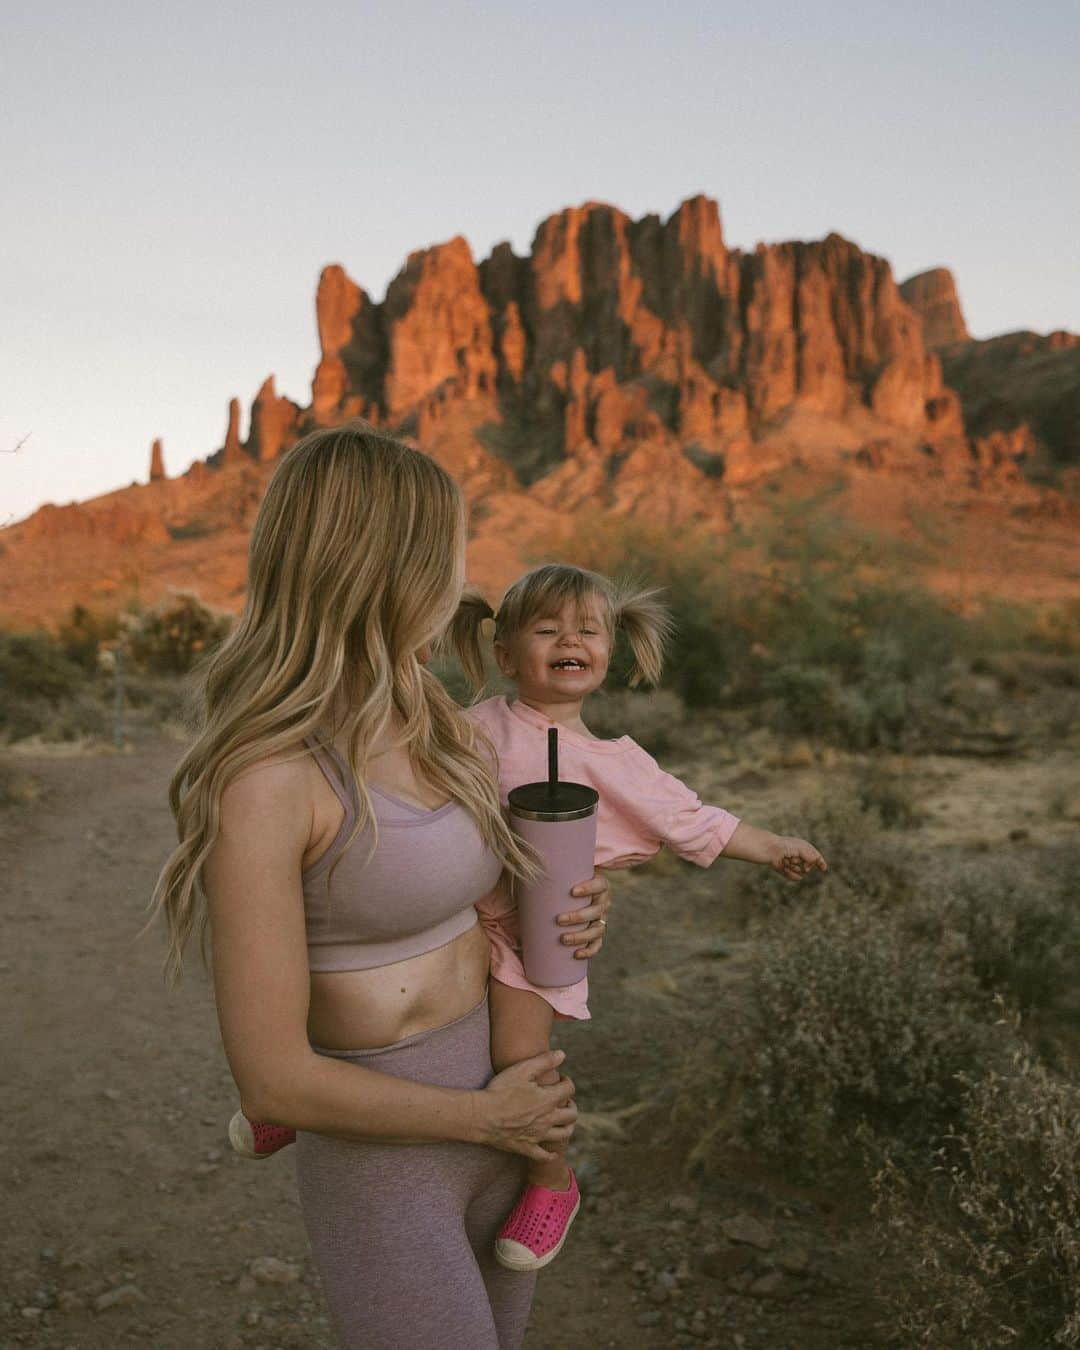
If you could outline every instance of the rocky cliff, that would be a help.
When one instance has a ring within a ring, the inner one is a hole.
[[[1073,357],[1059,364],[1049,409],[1019,345],[986,350],[969,338],[952,272],[937,267],[896,284],[888,263],[833,232],[821,241],[759,245],[751,252],[727,248],[716,201],[702,195],[685,200],[666,222],[651,214],[636,221],[612,205],[594,201],[551,215],[538,226],[529,254],[521,258],[504,242],[477,263],[464,237],[412,252],[378,303],[336,263],[323,268],[315,297],[320,355],[306,408],[278,395],[270,375],[252,402],[248,439],[240,443],[237,399],[230,406],[225,443],[205,461],[215,469],[246,459],[271,461],[306,431],[357,415],[441,450],[454,469],[525,488],[551,475],[564,492],[568,466],[605,463],[608,479],[618,478],[624,459],[642,446],[665,446],[710,477],[742,482],[776,465],[775,449],[858,455],[880,465],[980,484],[1016,482],[1037,459],[1073,463]],[[1002,367],[1012,362],[1018,389],[999,407]]]
[[[971,339],[965,324],[952,273],[938,267],[910,278],[900,286],[901,295],[922,321],[926,344],[939,355],[945,381],[960,397],[974,460],[983,465],[1009,461],[1043,482],[1059,480],[1061,468],[1080,465],[1080,336],[1060,329],[1043,336],[1024,329],[983,340]]]
[[[923,327],[924,340],[929,348],[934,349],[948,343],[970,340],[964,319],[954,278],[949,269],[939,267],[914,275],[902,283],[899,288],[901,297],[920,317]]]
[[[750,254],[725,246],[717,203],[701,195],[685,201],[665,223],[654,214],[635,221],[614,206],[591,201],[543,220],[525,258],[503,243],[477,264],[464,237],[412,253],[379,305],[336,265],[323,270],[316,298],[322,354],[313,386],[311,420],[324,425],[356,412],[425,437],[454,404],[489,398],[520,429],[546,438],[556,459],[592,446],[606,451],[666,433],[716,452],[733,439],[755,440],[783,413],[800,408],[842,419],[863,408],[888,425],[932,439],[962,432],[957,401],[942,384],[939,361],[926,350],[921,322],[899,294],[888,263],[834,233],[821,242],[760,245]]]
[[[1078,351],[1069,343],[984,345],[969,340],[952,275],[941,267],[896,284],[889,263],[834,232],[819,241],[758,244],[750,253],[726,246],[717,202],[700,194],[684,201],[666,221],[651,213],[635,220],[613,205],[591,200],[542,220],[525,257],[503,242],[477,263],[463,236],[411,253],[379,303],[334,263],[322,269],[315,299],[320,354],[306,407],[278,394],[271,374],[257,391],[242,440],[240,400],[230,401],[223,444],[177,479],[165,477],[161,441],[154,441],[149,483],[68,508],[50,507],[0,533],[0,614],[35,612],[116,595],[130,571],[199,586],[206,598],[234,606],[243,586],[243,539],[274,461],[308,430],[358,415],[418,443],[460,479],[471,504],[473,576],[505,583],[530,529],[549,534],[580,509],[636,516],[673,528],[695,519],[725,525],[751,506],[761,484],[788,469],[869,476],[877,486],[858,495],[865,513],[886,520],[886,484],[957,501],[991,496],[1025,512],[1059,507],[1024,475],[1045,435],[1075,436]],[[1001,412],[999,392],[1016,372],[1016,408],[1049,354],[1055,362],[1056,411],[1036,427]],[[69,565],[57,551],[64,531],[81,542]],[[88,544],[100,576],[88,575]]]

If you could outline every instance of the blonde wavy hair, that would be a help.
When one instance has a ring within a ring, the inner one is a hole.
[[[234,630],[193,670],[198,735],[177,766],[167,789],[179,843],[162,868],[151,897],[147,925],[163,910],[169,932],[164,974],[172,986],[182,975],[184,949],[196,924],[203,967],[208,970],[208,913],[201,868],[219,833],[221,792],[236,775],[264,756],[295,758],[310,752],[301,739],[330,727],[338,703],[349,710],[330,738],[343,731],[360,802],[357,822],[329,872],[369,823],[373,833],[370,858],[378,845],[378,824],[364,778],[369,749],[389,727],[392,708],[404,725],[395,747],[405,745],[419,776],[467,809],[486,844],[513,875],[531,882],[543,874],[538,856],[511,831],[500,806],[496,748],[417,655],[425,645],[444,651],[447,632],[460,615],[465,579],[460,570],[467,530],[466,503],[457,482],[434,459],[357,419],[306,435],[282,456],[266,488],[250,538],[247,594]]]
[[[443,643],[453,648],[477,697],[488,687],[481,637],[512,647],[517,639],[537,618],[560,614],[567,597],[573,598],[579,620],[583,622],[594,606],[608,638],[609,655],[614,649],[617,628],[624,631],[635,661],[626,682],[633,689],[645,681],[655,686],[660,682],[665,651],[676,627],[668,605],[656,598],[664,587],[641,588],[632,577],[613,580],[600,573],[567,563],[553,562],[539,566],[522,576],[507,589],[496,611],[476,586],[467,585]]]

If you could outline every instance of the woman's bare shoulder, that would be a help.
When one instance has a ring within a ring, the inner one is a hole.
[[[315,824],[315,796],[311,788],[309,756],[293,757],[287,751],[258,757],[231,776],[221,793],[217,833],[203,871],[223,896],[241,891],[256,868],[264,884],[277,876],[288,877],[299,873],[304,854],[311,845]]]
[[[257,756],[233,774],[223,791],[221,799],[223,812],[227,802],[241,807],[282,805],[293,808],[312,801],[312,772],[315,767],[313,759],[305,746],[286,748]]]

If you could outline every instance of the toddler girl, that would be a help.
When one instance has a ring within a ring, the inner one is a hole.
[[[463,710],[495,752],[504,813],[512,787],[546,778],[548,727],[558,726],[560,779],[588,784],[599,792],[595,868],[626,868],[648,861],[664,844],[688,861],[707,868],[719,854],[769,865],[790,880],[798,880],[812,867],[827,868],[819,852],[807,841],[754,827],[719,806],[704,805],[693,790],[665,770],[628,735],[609,740],[593,737],[580,718],[585,697],[603,685],[618,626],[624,630],[636,662],[627,684],[659,683],[664,646],[674,622],[654,591],[626,591],[598,573],[563,564],[544,564],[511,585],[496,614],[474,588],[468,587],[442,645],[454,648],[473,687],[482,692],[486,680],[479,636],[493,638],[494,655],[504,677],[514,685],[514,696],[496,695]],[[505,872],[494,890],[475,904],[492,946],[489,994],[492,1064],[495,1072],[548,1049],[553,1019],[589,1020],[587,975],[565,988],[532,986],[523,970],[516,905]],[[509,1269],[532,1270],[548,1264],[559,1252],[580,1205],[576,1178],[564,1158],[565,1141],[545,1145],[558,1156],[550,1162],[529,1160],[526,1185],[496,1238],[496,1258]],[[229,1130],[235,1148],[249,1158],[266,1156],[294,1139],[292,1130],[251,1122],[238,1111]]]

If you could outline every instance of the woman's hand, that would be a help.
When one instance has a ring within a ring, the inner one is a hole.
[[[578,1113],[574,1100],[575,1085],[568,1076],[561,1076],[556,1083],[544,1085],[537,1082],[537,1078],[556,1068],[565,1056],[562,1050],[548,1050],[511,1065],[494,1076],[483,1089],[471,1093],[472,1119],[473,1126],[471,1140],[541,1161],[554,1161],[559,1155],[542,1147],[539,1141],[570,1139]]]
[[[607,915],[611,905],[611,889],[605,874],[598,875],[594,868],[593,877],[571,888],[570,895],[585,897],[592,902],[579,909],[558,914],[558,921],[561,926],[587,921],[590,926],[581,930],[560,935],[562,943],[567,946],[576,946],[575,959],[583,959],[595,955],[603,944]]]
[[[806,840],[792,836],[776,836],[775,842],[771,846],[768,862],[771,867],[787,879],[796,881],[801,880],[816,866],[823,872],[827,870],[827,864],[818,850]]]

